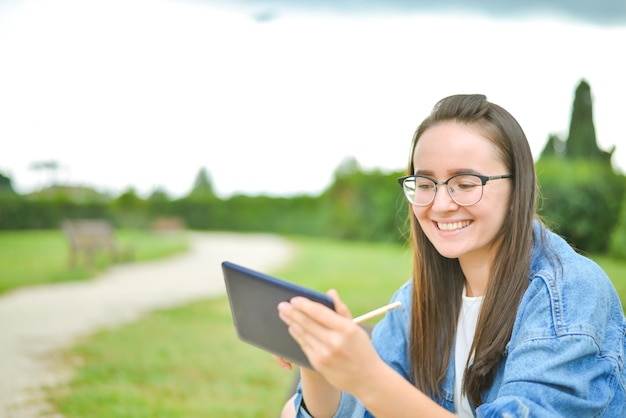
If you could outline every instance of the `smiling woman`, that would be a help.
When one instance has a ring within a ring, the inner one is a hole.
[[[443,182],[446,192],[433,190],[429,194],[431,200],[412,205],[414,215],[419,222],[421,229],[438,252],[445,257],[459,259],[460,264],[489,267],[485,260],[491,260],[495,241],[509,212],[512,186],[510,180],[486,183],[488,179],[510,179],[513,174],[503,174],[511,171],[512,167],[508,167],[504,162],[492,156],[501,153],[491,140],[478,132],[486,130],[479,126],[451,120],[440,122],[425,130],[415,145],[413,163],[414,173],[422,173],[440,179],[453,176]],[[488,273],[486,271],[475,279],[466,276],[467,296],[476,296],[484,294]],[[458,178],[466,182],[457,184]],[[471,173],[483,173],[487,176]]]
[[[415,131],[407,176],[399,180],[411,205],[409,213],[413,251],[413,276],[392,298],[403,306],[389,312],[374,330],[371,339],[351,321],[351,313],[336,292],[330,292],[336,311],[306,299],[295,298],[278,306],[279,314],[315,369],[301,368],[301,387],[283,411],[283,416],[332,416],[339,417],[402,416],[409,410],[419,417],[489,417],[624,416],[626,403],[624,358],[626,322],[618,294],[604,271],[593,261],[577,253],[567,242],[546,228],[536,213],[537,183],[531,151],[523,129],[509,112],[480,95],[456,95],[443,98]],[[285,359],[276,359],[282,367],[290,367]]]

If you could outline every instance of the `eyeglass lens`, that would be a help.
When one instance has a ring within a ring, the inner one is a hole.
[[[451,179],[445,184],[439,184],[439,186],[446,187],[450,197],[458,204],[467,206],[475,204],[481,199],[483,191],[483,184],[479,177],[472,175],[461,175]],[[417,205],[428,205],[434,201],[438,185],[429,178],[419,176],[406,179],[403,184],[404,191],[408,199],[413,203]]]

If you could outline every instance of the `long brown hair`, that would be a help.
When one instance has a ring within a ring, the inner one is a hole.
[[[509,212],[499,232],[487,287],[472,347],[474,360],[464,379],[463,390],[475,406],[482,404],[482,393],[493,384],[496,369],[510,338],[520,300],[528,285],[533,236],[533,221],[536,216],[537,185],[532,154],[525,134],[513,116],[501,107],[487,101],[484,95],[456,95],[442,99],[415,132],[407,174],[414,174],[413,151],[422,134],[436,124],[450,120],[469,125],[494,144],[501,159],[513,176]],[[440,397],[442,384],[448,367],[458,319],[465,279],[457,259],[448,259],[440,255],[425,235],[409,206],[411,230],[410,240],[413,247],[413,294],[410,349],[411,369],[416,386],[431,397]]]

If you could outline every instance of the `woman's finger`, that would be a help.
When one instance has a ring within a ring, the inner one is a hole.
[[[291,371],[293,366],[292,367],[292,363],[279,356],[273,355],[273,357],[276,363],[282,368],[288,371]]]

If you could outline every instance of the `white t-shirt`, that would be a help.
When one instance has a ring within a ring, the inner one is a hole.
[[[483,296],[475,297],[467,297],[465,288],[463,289],[462,304],[457,326],[457,332],[455,346],[455,376],[454,401],[456,408],[456,414],[461,417],[474,418],[468,401],[466,396],[461,397],[461,391],[464,373],[471,346],[474,338],[478,316],[483,302]]]

